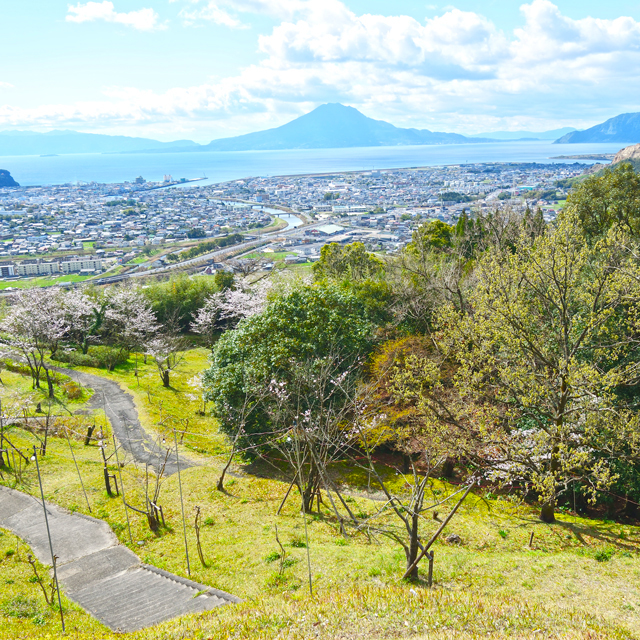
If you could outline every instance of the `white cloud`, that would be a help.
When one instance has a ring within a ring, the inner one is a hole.
[[[640,104],[637,70],[640,66],[640,22],[624,17],[609,21],[592,17],[576,20],[566,16],[548,0],[534,0],[521,6],[522,24],[511,33],[504,33],[482,15],[453,8],[423,22],[407,16],[358,15],[338,0],[221,0],[202,2],[194,1],[184,8],[194,13],[212,11],[209,20],[237,28],[243,24],[238,15],[258,11],[280,18],[273,30],[258,39],[262,60],[244,69],[240,74],[216,82],[157,93],[128,88],[113,88],[105,92],[105,99],[99,102],[44,106],[28,110],[0,106],[0,123],[64,126],[91,125],[144,127],[161,124],[178,129],[194,124],[211,132],[210,137],[229,135],[277,125],[324,102],[337,101],[355,106],[372,117],[387,119],[399,125],[469,132],[499,128],[550,128],[563,125],[587,126],[623,111],[637,111]],[[94,3],[74,7],[93,7],[88,15],[100,20],[115,13],[110,2]]]
[[[117,13],[112,2],[106,0],[102,2],[88,2],[84,4],[80,3],[74,6],[69,5],[66,21],[71,22],[80,23],[101,20],[109,22],[121,24],[142,31],[150,31],[164,27],[159,23],[159,16],[152,8],[144,8],[136,11],[132,11],[125,13]]]
[[[14,88],[14,85],[10,83],[0,81],[0,89],[9,89]]]
[[[219,6],[217,2],[209,2],[205,7],[190,11],[184,9],[179,13],[187,24],[193,24],[202,21],[208,21],[213,23],[231,28],[247,28],[238,18],[233,16],[227,11]]]
[[[202,7],[191,11],[185,9],[181,13],[185,20],[191,23],[201,20],[206,21],[212,21],[226,26],[237,27],[241,22],[237,17],[230,15],[229,10],[237,14],[248,13],[268,15],[283,19],[292,19],[297,12],[303,11],[315,0],[184,0],[188,5]],[[169,0],[174,2],[179,0]]]

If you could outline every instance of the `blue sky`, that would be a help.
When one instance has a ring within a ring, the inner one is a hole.
[[[586,127],[623,112],[640,110],[640,1],[532,0],[522,3],[497,0],[453,0],[451,4],[405,0],[96,0],[91,1],[23,0],[4,7],[0,28],[0,129],[62,129],[147,136],[165,140],[187,138],[203,141],[279,125],[325,102],[342,102],[397,125],[470,133],[503,129],[543,130],[563,126]]]

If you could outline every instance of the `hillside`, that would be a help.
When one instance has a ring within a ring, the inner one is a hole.
[[[9,171],[0,169],[0,187],[15,187],[20,186],[12,177]]]
[[[554,144],[581,143],[619,142],[624,143],[635,143],[640,142],[640,113],[630,113],[617,116],[608,120],[603,123],[582,131],[576,131],[565,135],[556,140]]]
[[[156,150],[175,147],[186,148],[197,146],[195,142],[184,140],[165,143],[150,139],[122,136],[116,136],[57,130],[45,133],[25,131],[0,131],[0,156],[43,155],[55,155],[85,153],[106,153],[135,152],[143,149]]]
[[[464,504],[445,532],[459,535],[462,543],[448,542],[444,536],[435,544],[434,588],[399,580],[404,559],[402,550],[386,537],[370,536],[364,531],[342,535],[327,499],[305,519],[294,494],[276,515],[290,482],[268,464],[235,464],[225,492],[213,490],[229,450],[212,417],[197,414],[200,404],[189,381],[207,364],[208,350],[188,350],[182,372],[176,375],[171,390],[161,386],[153,362],[119,365],[113,373],[90,368],[82,369],[119,383],[133,398],[145,430],[173,437],[167,418],[180,412],[191,419],[179,456],[195,463],[181,473],[191,561],[191,579],[233,592],[245,602],[176,620],[132,634],[114,634],[63,595],[66,621],[74,639],[152,640],[200,637],[215,640],[234,638],[349,640],[412,638],[442,640],[474,640],[478,638],[563,638],[567,640],[621,640],[636,637],[640,628],[635,606],[640,594],[635,577],[640,530],[634,525],[603,522],[566,512],[553,526],[539,522],[530,506],[480,488]],[[68,405],[75,414],[64,419],[71,441],[60,432],[50,438],[47,455],[40,459],[45,498],[76,512],[108,522],[123,543],[151,564],[187,578],[177,473],[163,481],[160,498],[168,524],[154,534],[142,514],[130,512],[134,544],[130,544],[122,497],[106,495],[97,441],[84,446],[87,418],[95,418],[110,442],[111,430],[101,411],[86,392]],[[27,560],[29,548],[9,533],[0,531],[0,581],[3,585],[0,612],[0,638],[49,639],[62,636],[57,610],[47,606]],[[338,476],[348,490],[347,500],[355,512],[375,513],[380,507],[362,474],[344,471]],[[144,472],[127,459],[120,471],[128,502],[138,506],[144,503]],[[6,370],[0,395],[7,404],[12,395],[32,393],[29,375]],[[5,434],[20,450],[30,450],[40,440],[16,423]],[[206,565],[198,559],[194,520],[195,505],[202,509],[201,539]],[[33,463],[24,472],[26,485],[19,488],[40,496]],[[458,487],[436,479],[431,490],[446,500]],[[311,557],[314,596],[308,594],[307,547]],[[424,535],[431,535],[439,525],[438,519],[424,519]],[[74,452],[93,512],[89,510],[70,449]],[[58,394],[77,390],[65,377],[56,386]],[[439,507],[441,521],[451,509],[450,502]],[[7,485],[14,479],[10,469],[5,469]],[[308,526],[309,546],[305,542],[304,520]],[[37,390],[39,401],[47,396]]]
[[[215,140],[197,150],[210,151],[233,151],[258,150],[333,148],[366,147],[408,145],[464,144],[490,141],[483,138],[471,138],[452,133],[434,132],[424,129],[403,129],[386,122],[369,118],[354,108],[335,103],[323,105],[304,115],[280,127],[235,137]]]

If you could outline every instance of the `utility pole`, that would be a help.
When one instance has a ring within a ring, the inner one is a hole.
[[[178,448],[177,437],[175,427],[173,430],[174,436],[174,440],[176,451],[176,455],[177,471],[179,482],[179,488],[181,505],[183,524],[184,541],[188,574],[190,578],[190,568],[188,550],[186,527],[186,523],[184,509],[183,494],[182,490],[180,469],[179,462]]]

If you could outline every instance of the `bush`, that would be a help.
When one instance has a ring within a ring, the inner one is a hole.
[[[55,354],[53,359],[59,362],[71,364],[73,366],[82,366],[98,368],[103,368],[111,371],[118,365],[126,363],[129,357],[129,353],[124,349],[115,347],[103,346],[91,346],[87,354],[83,354],[79,351],[61,351]],[[69,397],[69,399],[78,399],[74,398]]]
[[[26,364],[5,359],[6,360],[2,360],[2,365],[6,370],[23,375],[31,375],[30,367]]]
[[[68,400],[82,400],[85,395],[84,389],[79,385],[73,381],[69,381],[62,385],[62,390]]]

